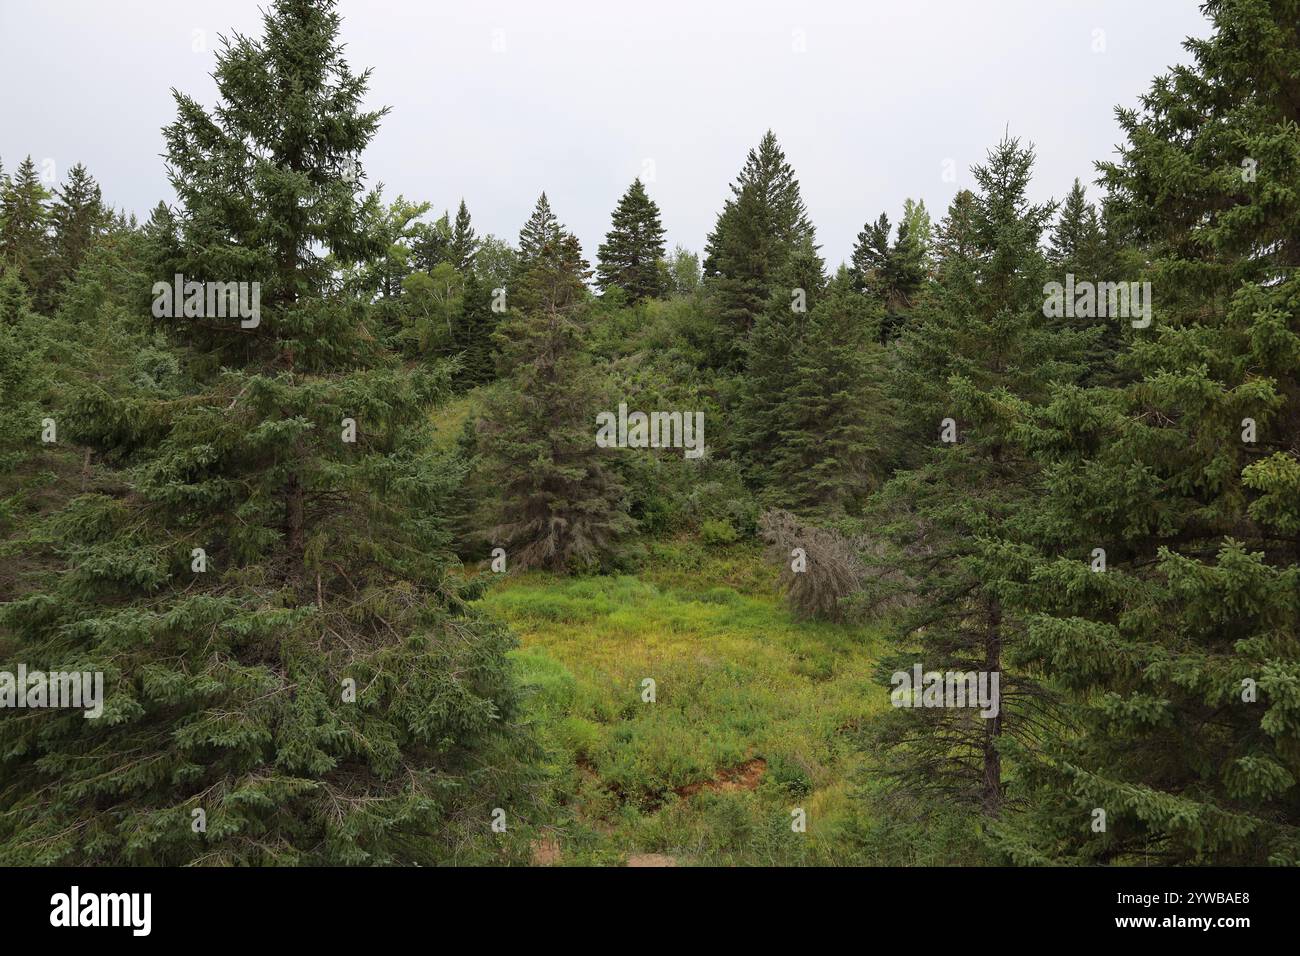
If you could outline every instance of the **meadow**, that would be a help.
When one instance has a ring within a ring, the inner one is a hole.
[[[556,815],[537,831],[534,863],[576,865],[824,865],[877,862],[960,863],[970,841],[952,818],[922,841],[905,820],[884,810],[860,736],[873,715],[889,707],[888,690],[872,680],[885,625],[859,627],[794,619],[776,588],[776,574],[752,542],[712,547],[686,536],[651,542],[646,566],[637,574],[576,578],[537,571],[504,576],[491,587],[481,606],[516,631],[522,646],[513,654],[530,718],[546,751],[546,774]],[[654,680],[654,700],[646,700],[645,680]],[[795,812],[802,810],[807,829],[797,829]]]

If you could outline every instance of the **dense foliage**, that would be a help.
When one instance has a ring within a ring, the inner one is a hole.
[[[346,62],[333,0],[275,0],[257,37],[231,35],[217,55],[215,109],[180,91],[161,143],[176,199],[140,222],[113,209],[80,163],[51,187],[29,156],[0,178],[0,669],[103,674],[103,715],[46,707],[0,710],[0,863],[368,864],[526,861],[537,825],[565,826],[583,794],[618,818],[707,790],[705,758],[672,750],[670,721],[709,720],[709,757],[760,774],[774,803],[808,795],[824,759],[865,771],[830,839],[807,848],[752,807],[717,825],[777,861],[1300,864],[1300,4],[1295,0],[1207,0],[1213,32],[1120,119],[1126,144],[1057,202],[1033,202],[1034,147],[1007,134],[940,214],[909,198],[897,218],[868,209],[849,263],[825,262],[791,162],[770,130],[748,154],[701,253],[667,245],[659,207],[640,178],[619,198],[593,262],[542,193],[514,243],[477,231],[465,200],[439,206],[367,188],[364,155],[388,111],[365,106],[369,75]],[[480,600],[501,572],[487,605],[556,643],[627,610],[597,663],[618,676],[575,690]],[[830,687],[835,726],[818,715],[760,759],[746,737],[771,686],[814,700]],[[672,668],[670,717],[628,709],[630,634]],[[996,708],[896,690],[903,674],[997,675]],[[715,577],[690,608],[631,574],[688,582],[705,569]],[[731,615],[737,632],[695,649],[680,634]],[[932,843],[907,855],[887,848],[892,837]]]

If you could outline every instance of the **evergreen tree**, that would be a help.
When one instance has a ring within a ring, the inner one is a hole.
[[[552,211],[544,191],[539,197],[529,218],[521,230],[516,262],[516,273],[520,278],[525,277],[545,251],[559,256],[564,247],[565,230]]]
[[[45,374],[41,359],[39,318],[32,311],[30,297],[16,270],[8,266],[0,268],[0,393],[4,402],[4,414],[0,418],[0,532],[5,532],[19,501],[11,496],[15,490],[8,478],[22,463],[31,459],[39,448],[43,414],[39,399]]]
[[[1076,179],[1062,206],[1052,232],[1048,255],[1054,279],[1064,285],[1068,281],[1078,284],[1116,281],[1118,277],[1113,275],[1119,264],[1107,244],[1096,208],[1087,198],[1083,185]],[[1083,383],[1110,381],[1115,375],[1114,362],[1124,338],[1123,328],[1128,322],[1122,317],[1108,316],[1104,317],[1063,317],[1057,320],[1076,329],[1098,329],[1098,338],[1086,357],[1088,370]]]
[[[456,346],[462,356],[457,382],[464,386],[472,387],[490,382],[495,378],[496,355],[494,337],[499,317],[492,307],[494,298],[492,289],[484,285],[475,272],[470,271],[460,299],[460,311],[457,324]]]
[[[597,285],[603,292],[615,285],[623,290],[630,304],[648,298],[661,298],[667,293],[667,285],[660,264],[665,252],[663,237],[664,233],[657,205],[650,199],[638,177],[621,198],[613,214],[612,228],[598,251]]]
[[[797,511],[831,515],[856,513],[863,498],[877,487],[884,476],[891,417],[881,386],[884,378],[884,355],[873,336],[882,316],[854,290],[854,276],[843,266],[822,299],[808,315],[806,328],[786,357],[790,373],[776,410],[778,444],[774,450],[771,485],[775,501]]]
[[[509,634],[467,613],[448,550],[444,517],[459,474],[428,448],[429,401],[445,390],[445,375],[404,370],[365,330],[365,303],[338,297],[336,265],[381,255],[383,243],[362,228],[374,196],[359,200],[346,169],[373,136],[382,113],[360,111],[368,74],[354,75],[341,57],[338,16],[329,0],[277,0],[264,15],[262,38],[232,37],[218,53],[215,75],[222,106],[213,115],[178,92],[178,118],[165,132],[170,171],[179,199],[177,262],[188,279],[261,282],[261,320],[253,327],[213,317],[163,318],[195,382],[181,394],[145,386],[123,393],[88,391],[72,414],[72,435],[129,469],[75,499],[29,535],[25,546],[60,572],[36,577],[31,592],[0,609],[0,623],[30,667],[103,672],[106,698],[100,720],[67,710],[26,711],[0,722],[0,860],[29,863],[435,863],[465,851],[491,809],[510,795],[503,777],[516,703],[508,663]]]
[[[475,256],[479,244],[472,227],[470,214],[463,199],[461,199],[456,217],[448,250],[448,258],[454,268],[464,276],[468,276],[473,269]]]
[[[512,315],[497,334],[504,369],[510,372],[509,386],[490,402],[481,422],[479,440],[484,472],[499,490],[491,512],[488,544],[506,549],[511,568],[545,567],[560,571],[598,566],[608,560],[619,538],[634,527],[625,505],[626,492],[603,457],[610,453],[596,445],[595,421],[601,390],[591,358],[582,351],[589,295],[584,284],[590,273],[576,238],[568,234],[534,249],[518,290]]]
[[[852,261],[858,286],[883,305],[884,316],[879,328],[879,342],[884,344],[897,339],[928,276],[929,217],[923,203],[914,205],[909,200],[895,240],[890,243],[891,229],[887,215],[883,213],[874,223],[868,223],[858,235]]]
[[[767,305],[746,341],[743,372],[740,376],[733,434],[735,448],[742,462],[747,481],[757,489],[773,485],[773,467],[782,439],[784,405],[789,394],[800,387],[799,372],[791,363],[791,355],[807,330],[809,310],[817,307],[826,284],[823,261],[810,243],[805,243],[783,265],[772,281]],[[788,504],[781,487],[772,486],[772,493],[778,503]]]
[[[1296,224],[1300,219],[1300,134],[1294,122],[1296,77],[1300,77],[1300,10],[1294,2],[1217,1],[1204,4],[1215,30],[1207,39],[1186,41],[1195,62],[1156,80],[1139,110],[1119,111],[1128,138],[1119,162],[1102,166],[1121,231],[1147,242],[1153,259],[1149,277],[1157,306],[1152,327],[1130,330],[1132,344],[1121,362],[1127,381],[1119,387],[1065,390],[1035,419],[1031,441],[1048,468],[1039,523],[1056,531],[1057,547],[1036,569],[1026,657],[1067,690],[1075,725],[1051,737],[1041,761],[1024,760],[1033,810],[1000,834],[1013,859],[1123,863],[1300,864],[1300,718],[1294,692],[1300,673],[1300,290]]]
[[[41,183],[34,163],[29,155],[19,166],[13,177],[3,180],[3,192],[0,196],[0,261],[15,269],[34,296],[41,290],[47,273],[50,249],[49,230],[50,212],[47,205],[50,195]]]
[[[1046,695],[1028,672],[1011,670],[1009,653],[1021,638],[1024,624],[1008,611],[1008,602],[1024,584],[1021,558],[1031,465],[1008,431],[1005,407],[1016,402],[1044,400],[1052,383],[1077,379],[1084,340],[1044,322],[1042,289],[1048,268],[1038,245],[1053,208],[1027,201],[1034,154],[1006,139],[973,172],[980,190],[956,196],[940,233],[949,239],[934,300],[926,302],[903,334],[893,388],[909,430],[926,435],[927,443],[916,466],[897,474],[883,489],[878,504],[892,520],[888,535],[898,549],[890,561],[910,577],[915,603],[904,624],[899,652],[887,660],[884,670],[910,674],[918,662],[924,672],[997,674],[1001,686],[998,713],[983,717],[978,707],[918,706],[892,710],[882,724],[880,740],[890,751],[900,785],[948,791],[996,816],[1004,804],[1003,738],[1031,738],[1042,717]]]
[[[414,269],[430,275],[438,265],[448,261],[452,255],[453,232],[447,214],[445,214],[432,223],[422,222],[415,227],[413,241],[413,259]]]
[[[1101,243],[1101,230],[1096,208],[1086,199],[1086,191],[1077,177],[1062,206],[1052,233],[1049,254],[1051,264],[1062,271],[1075,271],[1080,279],[1096,279],[1099,273],[1099,259]]]
[[[745,165],[731,189],[733,195],[726,202],[707,243],[704,268],[716,298],[716,311],[730,341],[724,345],[731,363],[740,358],[744,351],[744,339],[771,298],[771,283],[795,252],[809,245],[816,249],[814,229],[808,218],[796,177],[770,129],[755,150],[751,148]]]
[[[53,227],[53,246],[49,274],[45,277],[46,293],[51,300],[61,284],[73,275],[80,266],[92,244],[107,227],[109,215],[103,204],[101,189],[82,164],[78,163],[69,170],[66,182],[56,192],[49,218]]]

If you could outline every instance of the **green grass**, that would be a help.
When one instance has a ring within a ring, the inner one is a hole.
[[[435,430],[432,441],[433,448],[446,449],[454,446],[460,436],[463,427],[479,399],[477,390],[471,390],[437,406],[429,416]]]
[[[751,544],[707,549],[692,541],[652,542],[646,569],[638,575],[574,578],[535,573],[503,578],[482,601],[485,610],[514,627],[523,645],[515,655],[530,714],[547,752],[554,819],[546,822],[565,864],[621,863],[630,853],[661,853],[675,857],[678,865],[873,862],[862,858],[863,834],[872,828],[854,784],[865,768],[854,730],[889,704],[886,690],[871,682],[871,671],[882,644],[879,629],[794,621],[775,589],[775,575]],[[676,791],[719,779],[750,761],[750,777],[719,790]],[[807,833],[791,831],[792,811],[799,807],[807,814]],[[645,679],[655,681],[655,702],[642,701]]]

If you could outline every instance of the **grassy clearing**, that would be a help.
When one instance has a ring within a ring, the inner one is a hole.
[[[631,854],[666,853],[681,865],[863,862],[863,807],[853,790],[865,767],[854,733],[871,714],[889,706],[886,692],[870,680],[880,645],[879,630],[794,621],[775,590],[775,575],[751,545],[706,550],[689,540],[650,544],[648,566],[637,576],[566,578],[537,573],[504,578],[483,599],[485,609],[509,623],[522,638],[516,661],[529,694],[529,710],[547,749],[555,817],[551,836],[559,845],[562,864],[622,863]],[[790,830],[795,807],[807,812],[807,833]],[[655,682],[655,702],[641,700],[647,677]]]
[[[433,448],[445,450],[454,446],[461,434],[463,428],[478,400],[478,390],[471,390],[435,407],[429,418],[435,429],[432,441]]]

